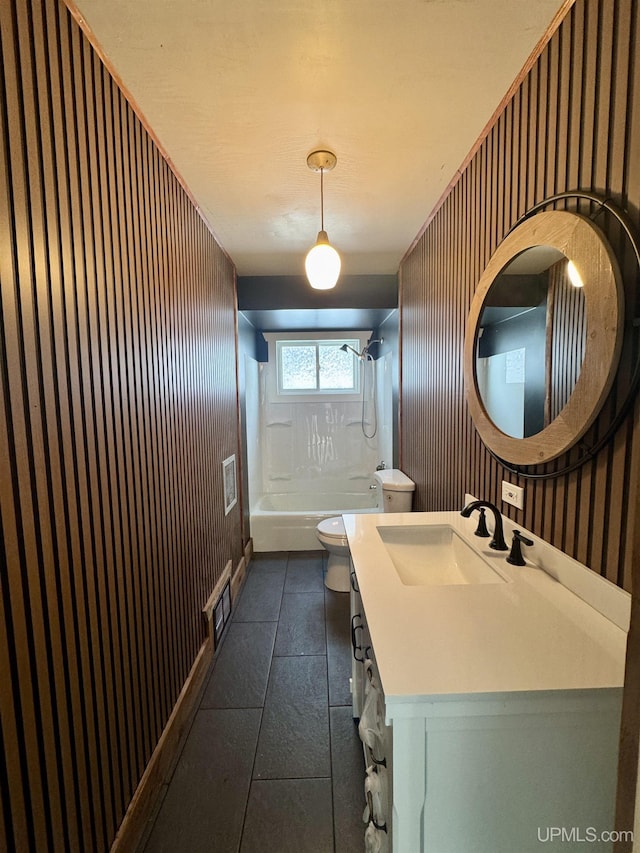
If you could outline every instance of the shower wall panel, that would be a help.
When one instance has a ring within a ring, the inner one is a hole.
[[[284,492],[343,491],[347,480],[350,491],[367,491],[376,466],[385,455],[391,460],[390,436],[391,410],[391,383],[387,361],[381,359],[368,363],[367,394],[364,410],[364,427],[370,439],[363,434],[363,400],[322,402],[274,402],[269,389],[274,383],[272,362],[260,363],[260,450],[254,457],[261,462],[262,493]],[[371,394],[371,375],[374,364],[376,395]]]

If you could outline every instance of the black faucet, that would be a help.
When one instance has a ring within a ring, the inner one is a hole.
[[[509,555],[506,559],[508,563],[518,566],[525,566],[526,563],[522,555],[521,544],[531,546],[535,543],[530,539],[526,537],[518,530],[514,528],[511,550]]]
[[[502,517],[498,508],[490,502],[481,500],[477,500],[470,503],[464,507],[460,514],[467,519],[474,510],[485,507],[493,512],[494,520],[494,528],[493,537],[488,546],[494,550],[507,551],[508,547],[504,539],[503,526]]]

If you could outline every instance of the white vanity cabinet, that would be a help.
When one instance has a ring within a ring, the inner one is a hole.
[[[581,596],[558,581],[565,569],[554,566],[543,548],[539,555],[550,571],[532,565],[503,569],[504,555],[491,554],[505,580],[495,584],[423,586],[403,585],[375,538],[377,526],[388,523],[383,516],[344,516],[353,562],[351,605],[355,657],[352,664],[353,715],[362,715],[366,674],[361,658],[370,658],[383,691],[387,769],[391,801],[383,847],[393,853],[535,853],[542,850],[611,853],[613,846],[605,834],[613,830],[628,595],[610,585],[588,592],[594,578],[577,574],[574,585]],[[455,524],[466,535],[456,512],[393,517],[393,524],[435,520]]]
[[[359,722],[358,728],[363,748],[364,763],[363,786],[363,819],[364,849],[390,853],[390,842],[392,811],[392,728],[387,725],[384,696],[366,619],[352,565],[351,578],[351,607],[352,675],[351,679],[353,715]]]
[[[620,705],[619,696],[586,694],[580,697],[518,696],[499,695],[480,699],[475,697],[388,706],[386,711],[393,730],[393,750],[396,769],[393,780],[393,852],[424,851],[436,853],[540,853],[540,849],[582,850],[589,830],[600,832],[613,829]],[[576,842],[542,846],[551,828],[564,828]],[[589,843],[588,850],[612,851],[612,844]],[[571,834],[573,827],[585,837],[580,843],[577,833]]]

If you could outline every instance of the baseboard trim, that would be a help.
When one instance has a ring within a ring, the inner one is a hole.
[[[229,559],[220,578],[216,584],[208,600],[203,609],[203,616],[209,634],[213,634],[212,629],[213,610],[227,582],[231,578],[232,568],[232,561]]]
[[[247,564],[244,556],[243,558],[242,556],[231,579],[231,590],[232,602],[235,602],[240,591],[244,583],[246,576],[246,570]]]
[[[214,606],[226,584],[230,579],[232,594],[232,607],[246,578],[247,554],[246,550],[232,574],[232,560],[228,561],[223,572],[202,611],[206,629],[206,636],[155,748],[130,803],[110,849],[110,853],[130,853],[137,850],[147,833],[161,787],[165,784],[173,767],[191,723],[215,652],[212,619]],[[250,548],[249,559],[252,553]]]
[[[148,823],[152,815],[161,786],[165,783],[190,725],[213,655],[213,642],[211,637],[207,637],[200,649],[188,676],[130,803],[110,849],[111,853],[130,853],[137,850],[148,829]]]

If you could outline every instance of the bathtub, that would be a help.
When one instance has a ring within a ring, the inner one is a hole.
[[[250,513],[251,535],[253,539],[253,547],[255,552],[308,550],[322,550],[322,546],[315,535],[316,526],[322,519],[347,513],[377,512],[377,492],[372,490],[364,493],[273,493],[263,495]]]

